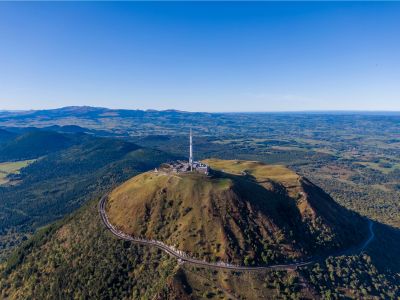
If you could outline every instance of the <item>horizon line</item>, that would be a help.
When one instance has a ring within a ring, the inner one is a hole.
[[[46,111],[59,110],[71,108],[87,108],[100,109],[115,110],[138,111],[157,111],[162,112],[173,111],[183,113],[205,113],[216,114],[220,113],[223,114],[246,113],[308,113],[400,113],[400,110],[375,110],[369,109],[365,110],[357,109],[327,109],[305,110],[277,110],[241,111],[196,111],[182,110],[174,108],[163,109],[145,108],[115,108],[99,106],[79,105],[71,105],[69,106],[64,106],[53,108],[24,109],[1,109],[0,107],[0,112],[9,112],[18,113],[29,112]]]

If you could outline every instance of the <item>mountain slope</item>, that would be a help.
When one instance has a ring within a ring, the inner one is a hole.
[[[6,130],[2,129],[0,129],[0,144],[6,142],[16,136],[15,135],[15,134]]]
[[[63,149],[70,147],[75,142],[70,137],[59,133],[35,130],[18,136],[13,139],[8,141],[4,144],[0,145],[0,161],[15,160],[24,160],[36,158]]]
[[[34,237],[23,245],[8,261],[2,271],[2,280],[0,281],[1,299],[81,299],[129,299],[136,294],[148,299],[162,289],[166,280],[172,273],[176,264],[174,261],[154,250],[135,246],[112,238],[101,223],[97,213],[96,201],[92,201],[72,216],[67,218],[39,231]],[[153,269],[151,273],[147,272],[149,268]]]
[[[199,174],[181,174],[158,172],[148,172],[135,177],[120,186],[110,194],[107,207],[107,213],[111,223],[121,230],[135,236],[157,239],[200,258],[208,260],[220,260],[243,264],[261,264],[304,259],[311,255],[319,254],[356,245],[366,237],[366,223],[361,217],[340,207],[325,193],[306,179],[281,166],[268,166],[258,162],[209,160],[205,161],[214,169],[224,169],[224,172],[214,171],[210,177]]]

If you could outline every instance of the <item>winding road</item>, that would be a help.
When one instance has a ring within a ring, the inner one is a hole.
[[[253,271],[276,270],[293,270],[297,268],[311,264],[326,258],[333,255],[332,254],[324,256],[316,257],[307,261],[285,264],[280,264],[261,266],[244,266],[236,265],[220,262],[214,263],[201,260],[190,257],[184,252],[167,245],[160,241],[137,238],[131,236],[117,229],[110,223],[105,209],[108,197],[108,193],[100,199],[98,206],[99,213],[104,224],[112,234],[121,239],[129,241],[138,244],[152,246],[162,250],[173,257],[177,258],[179,262],[186,262],[193,265],[215,269],[226,269],[236,271]],[[358,247],[353,248],[337,253],[332,256],[336,256],[353,253],[357,254],[363,251],[371,243],[375,236],[373,229],[373,222],[369,220],[369,235],[366,241],[365,241]]]

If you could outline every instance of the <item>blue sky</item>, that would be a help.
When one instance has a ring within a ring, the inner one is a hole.
[[[141,2],[62,2],[0,2],[0,109],[35,109],[77,105],[103,106],[114,108],[165,109],[172,108],[191,111],[286,111],[309,110],[400,110],[400,2],[254,2],[250,3],[234,2]]]

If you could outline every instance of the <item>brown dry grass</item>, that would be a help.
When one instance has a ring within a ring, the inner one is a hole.
[[[207,159],[203,162],[207,164],[212,168],[218,170],[222,170],[228,173],[239,175],[243,172],[245,172],[255,177],[259,181],[271,180],[283,183],[294,184],[298,181],[299,177],[296,173],[286,167],[282,165],[268,165],[261,162],[255,161],[231,160]]]

